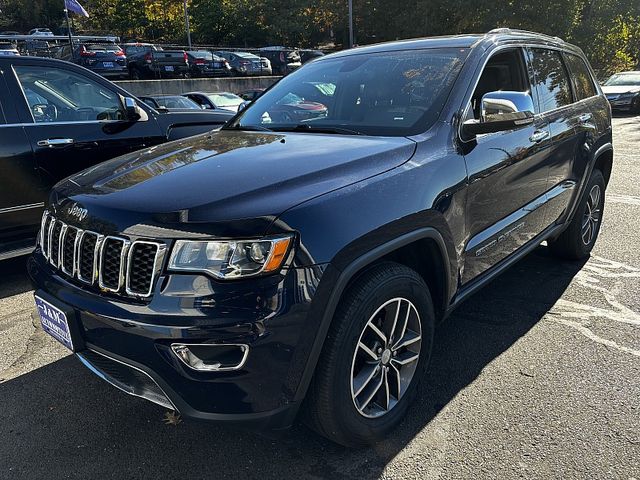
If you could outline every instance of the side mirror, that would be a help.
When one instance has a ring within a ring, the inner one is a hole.
[[[133,122],[139,120],[141,117],[140,110],[134,98],[129,97],[125,97],[124,100],[125,111],[126,119]]]
[[[240,112],[244,110],[251,102],[247,100],[244,100],[238,107],[238,112]]]
[[[480,119],[479,121],[474,119],[465,121],[463,125],[464,136],[473,137],[479,134],[492,133],[516,129],[526,125],[532,124],[534,120],[534,109],[532,97],[526,92],[504,91],[497,91],[487,93],[482,97]]]

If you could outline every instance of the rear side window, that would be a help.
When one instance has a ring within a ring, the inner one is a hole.
[[[577,100],[580,100],[591,97],[596,95],[597,93],[594,83],[589,70],[583,59],[576,55],[570,54],[565,54],[565,59],[573,78],[576,91]]]
[[[558,51],[547,49],[531,48],[533,76],[532,82],[539,99],[539,108],[540,112],[545,112],[553,110],[572,103],[572,95],[568,76],[560,55]]]

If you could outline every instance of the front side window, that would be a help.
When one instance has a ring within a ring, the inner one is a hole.
[[[15,72],[24,92],[30,110],[36,123],[122,120],[126,118],[118,95],[90,78],[72,71],[48,67],[30,66],[15,66]]]
[[[401,136],[418,134],[427,130],[437,119],[468,53],[468,49],[444,48],[360,54],[322,60],[308,64],[284,78],[247,108],[228,128],[254,128],[281,131],[297,131]]]
[[[566,54],[565,57],[568,67],[572,74],[576,90],[576,96],[578,100],[580,100],[591,97],[596,95],[597,93],[594,83],[588,68],[583,59],[576,55],[570,54]]]
[[[568,76],[559,53],[554,50],[538,48],[531,49],[532,63],[531,61],[534,76],[533,83],[538,95],[540,112],[547,112],[572,103],[572,96]]]

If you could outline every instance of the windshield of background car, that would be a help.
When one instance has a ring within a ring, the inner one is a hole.
[[[205,51],[198,51],[194,52],[189,52],[189,54],[193,56],[195,58],[208,60],[212,60],[213,56],[211,52]]]
[[[640,73],[636,73],[632,74],[616,74],[611,77],[606,81],[604,85],[609,86],[640,86]]]
[[[239,105],[245,101],[242,98],[233,94],[227,93],[223,93],[219,94],[208,94],[207,97],[218,107],[234,107]]]
[[[121,49],[118,45],[110,44],[85,44],[84,46],[86,50],[90,51],[117,52],[121,50]]]
[[[446,101],[447,97],[468,53],[468,49],[444,48],[360,54],[322,60],[308,64],[284,78],[260,97],[226,128],[268,128],[274,130],[284,130],[297,127],[340,128],[362,134],[400,136],[412,135],[424,132],[434,123]],[[292,104],[291,98],[300,99]]]
[[[153,99],[158,103],[158,105],[168,108],[196,109],[200,110],[201,108],[197,103],[185,97],[179,96],[171,96],[169,97],[157,97]]]

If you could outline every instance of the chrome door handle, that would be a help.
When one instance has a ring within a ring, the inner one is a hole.
[[[70,138],[56,138],[52,139],[48,139],[37,141],[37,145],[41,147],[58,147],[71,145],[75,143],[75,140]]]
[[[578,116],[578,119],[580,123],[585,123],[592,119],[592,114],[590,113],[585,113]]]
[[[536,130],[529,138],[529,140],[534,143],[538,143],[547,138],[550,136],[548,130]]]

